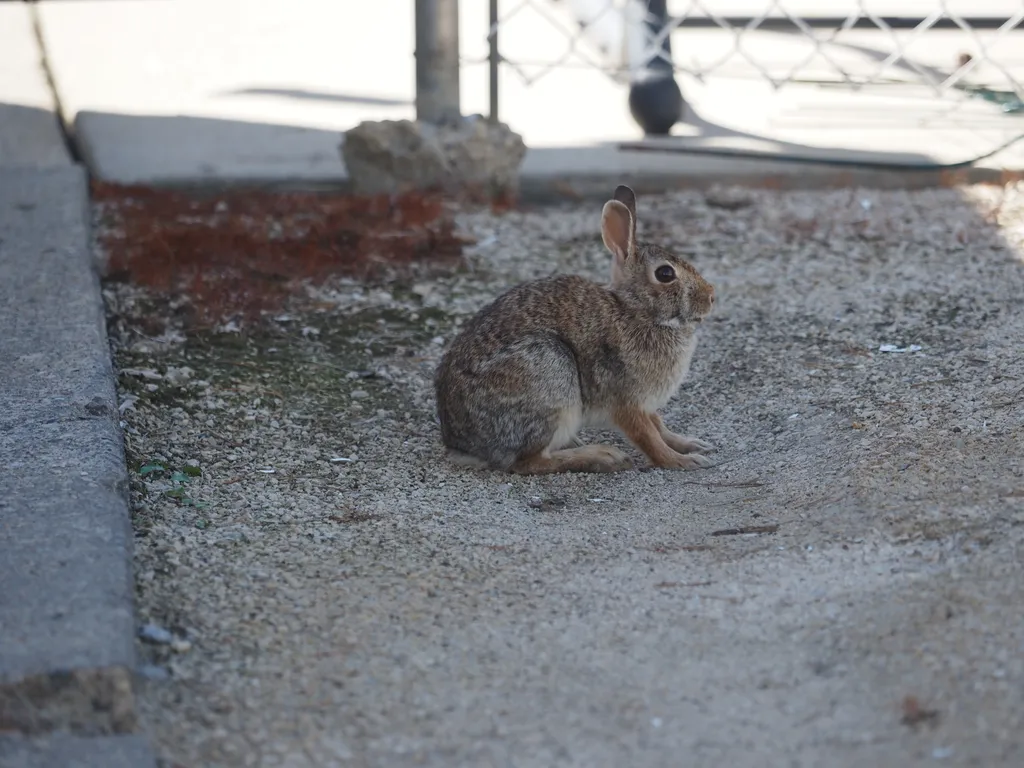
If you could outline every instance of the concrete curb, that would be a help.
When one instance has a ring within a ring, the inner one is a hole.
[[[830,158],[825,149],[787,155],[752,150],[741,143],[727,150],[711,140],[664,141],[650,140],[583,147],[528,148],[519,174],[523,201],[537,203],[603,197],[619,183],[628,183],[641,193],[649,194],[724,184],[778,189],[879,188],[920,188],[975,183],[1006,183],[1024,178],[1024,165],[1015,146],[972,165],[941,166],[921,156],[847,151]],[[109,183],[163,187],[212,189],[249,188],[351,192],[351,184],[339,150],[344,134],[283,126],[255,125],[192,118],[134,117],[81,113],[74,122],[78,148],[95,179]],[[178,143],[171,137],[190,137]]]
[[[121,762],[95,739],[133,733],[137,728],[133,684],[135,657],[131,555],[132,535],[126,494],[127,478],[114,384],[99,288],[89,250],[88,195],[84,170],[75,167],[44,170],[0,170],[0,329],[0,445],[0,645],[0,733],[0,753],[6,766],[152,766],[153,759],[132,747]],[[87,747],[70,746],[74,737]]]
[[[143,737],[135,735],[85,738],[59,734],[47,738],[30,739],[13,737],[0,740],[0,763],[6,768],[136,768],[155,765],[155,758],[147,742]]]

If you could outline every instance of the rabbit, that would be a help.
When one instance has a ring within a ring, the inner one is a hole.
[[[714,447],[703,440],[670,432],[657,412],[675,393],[687,373],[696,343],[696,328],[714,307],[715,290],[691,264],[661,247],[636,241],[636,196],[631,188],[620,184],[602,210],[601,238],[613,257],[610,283],[606,287],[575,275],[554,276],[518,285],[484,308],[468,322],[441,359],[434,379],[441,436],[449,456],[459,464],[525,474],[572,472],[615,472],[633,467],[625,453],[610,445],[582,445],[575,435],[583,427],[616,427],[660,469],[698,469],[713,465],[704,454]]]

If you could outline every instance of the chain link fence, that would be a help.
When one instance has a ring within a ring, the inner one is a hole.
[[[727,90],[729,81],[756,79],[777,91],[799,85],[863,93],[885,89],[888,95],[904,90],[915,97],[955,102],[967,99],[985,99],[1000,113],[1024,117],[1024,3],[1020,0],[874,0],[833,0],[828,3],[789,0],[558,0],[491,0],[489,39],[492,89],[497,87],[497,67],[507,67],[529,85],[562,68],[593,68],[634,89],[652,79],[679,79],[685,96],[688,84]],[[499,44],[506,29],[527,24],[555,29],[564,43],[559,50],[508,51]],[[638,123],[644,124],[642,112],[658,105],[630,104]],[[492,111],[496,109],[497,95],[491,94]]]

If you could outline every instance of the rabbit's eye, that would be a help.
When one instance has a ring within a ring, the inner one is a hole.
[[[668,265],[662,265],[657,268],[654,273],[657,280],[662,283],[669,283],[676,279],[676,274],[674,269]]]

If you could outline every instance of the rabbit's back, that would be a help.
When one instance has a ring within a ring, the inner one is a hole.
[[[607,289],[579,276],[562,275],[524,283],[508,291],[478,313],[464,328],[450,349],[449,357],[462,359],[465,364],[480,361],[489,353],[528,334],[546,332],[558,334],[574,347],[582,349],[586,340],[596,335],[607,334],[621,310],[620,301]]]
[[[559,348],[571,359],[578,374],[582,403],[587,406],[598,405],[609,388],[621,389],[630,367],[623,358],[624,350],[630,346],[628,329],[635,325],[630,311],[615,294],[606,288],[579,276],[566,275],[537,280],[517,286],[486,307],[466,325],[449,350],[439,369],[438,377],[454,375],[459,371],[475,375],[499,365],[511,351],[524,352],[532,344],[540,344],[544,349]],[[530,375],[544,377],[546,357],[539,357]]]

